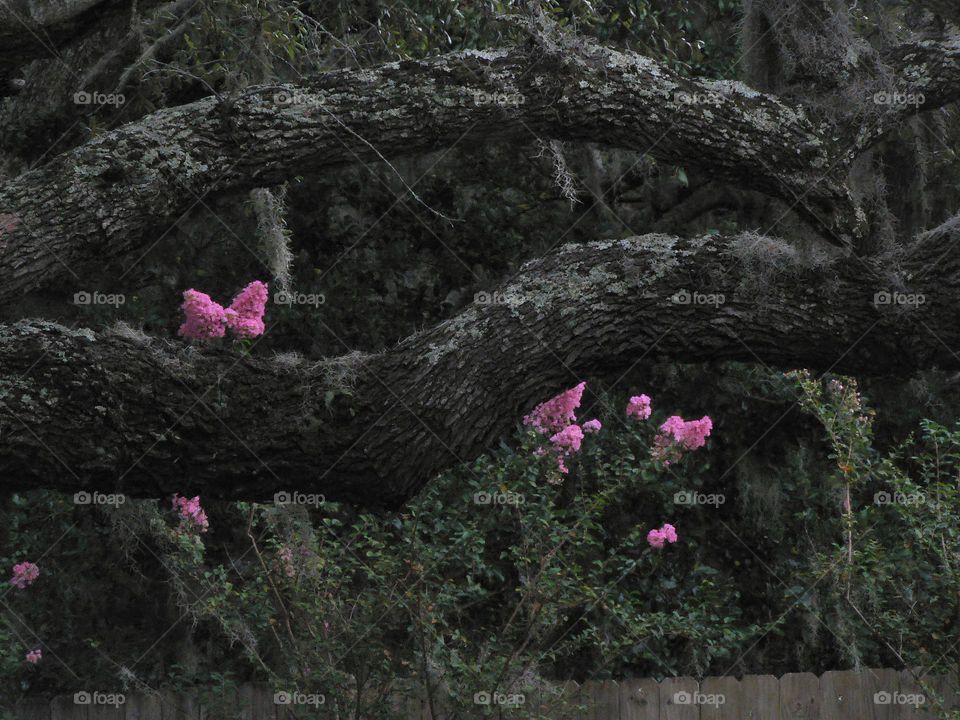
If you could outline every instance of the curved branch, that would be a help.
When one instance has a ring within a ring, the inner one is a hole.
[[[0,235],[0,299],[7,299],[67,275],[82,258],[115,258],[147,243],[158,226],[165,228],[209,192],[246,190],[276,184],[298,173],[395,154],[423,152],[454,145],[468,132],[479,138],[531,140],[531,136],[603,143],[646,153],[665,161],[689,165],[692,159],[713,177],[782,197],[834,242],[848,244],[863,231],[863,217],[844,183],[845,162],[802,111],[732,82],[693,82],[642,56],[589,46],[578,53],[553,54],[536,48],[455,53],[417,62],[391,63],[375,69],[326,73],[303,87],[261,85],[234,99],[212,98],[161,111],[103,135],[0,188],[0,215],[13,219]]]
[[[960,261],[943,246],[960,239],[952,226],[926,235],[895,261],[807,258],[780,242],[753,235],[689,239],[655,235],[569,246],[526,265],[497,293],[430,331],[412,336],[391,350],[370,356],[350,355],[316,364],[296,359],[247,357],[221,345],[204,348],[117,332],[100,334],[33,320],[0,327],[0,472],[5,487],[91,488],[140,496],[195,490],[212,497],[262,499],[286,488],[366,505],[399,505],[442,469],[478,456],[539,401],[589,374],[625,371],[637,363],[666,358],[684,361],[735,360],[863,374],[886,374],[933,367],[960,369],[960,329],[954,314],[960,295]],[[75,442],[95,428],[99,443]]]

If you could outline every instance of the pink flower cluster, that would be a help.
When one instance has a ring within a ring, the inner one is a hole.
[[[559,470],[564,474],[570,472],[565,463],[565,459],[580,450],[585,433],[596,433],[602,428],[599,420],[593,419],[584,423],[582,427],[576,424],[576,416],[575,411],[580,405],[586,383],[582,382],[572,388],[539,405],[529,414],[523,418],[524,425],[532,427],[539,433],[550,435],[549,441],[552,445],[552,453],[556,456]],[[536,454],[545,454],[546,450],[540,448]]]
[[[26,653],[25,660],[30,663],[36,665],[42,658],[42,653],[40,648],[37,648]]]
[[[185,316],[185,320],[178,330],[178,335],[192,339],[202,339],[223,337],[229,328],[238,338],[251,338],[261,335],[265,328],[263,317],[268,297],[268,286],[260,281],[253,281],[240,292],[226,309],[211,299],[207,294],[191,289],[184,291],[184,301],[181,307]]]
[[[653,457],[663,462],[667,465],[679,459],[683,450],[694,450],[704,446],[712,430],[712,420],[708,415],[698,420],[685,421],[679,416],[670,416],[660,427],[660,433],[654,440]]]
[[[189,499],[175,494],[173,497],[173,508],[178,511],[181,521],[181,525],[190,524],[197,526],[201,532],[206,532],[209,526],[208,519],[200,504],[199,495]]]
[[[665,542],[674,543],[679,539],[675,529],[671,524],[664,524],[661,528],[650,530],[647,536],[647,540],[650,546],[659,550],[664,547]]]
[[[10,584],[17,588],[24,589],[33,583],[39,576],[40,572],[38,566],[33,563],[25,561],[14,566],[13,571],[13,576],[10,581]]]
[[[644,394],[630,397],[626,410],[627,417],[633,417],[639,420],[644,420],[650,417],[652,411],[651,404],[651,398]]]

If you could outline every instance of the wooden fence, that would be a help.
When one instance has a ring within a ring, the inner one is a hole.
[[[810,673],[787,674],[779,679],[770,675],[707,678],[700,682],[688,677],[587,682],[581,686],[569,681],[555,688],[515,695],[478,693],[469,705],[439,710],[434,718],[422,701],[410,698],[388,701],[390,716],[400,720],[471,720],[475,718],[546,718],[554,720],[914,720],[944,717],[933,709],[936,702],[929,689],[942,697],[947,708],[960,707],[960,692],[955,676],[927,677],[920,688],[909,672],[884,669],[859,672],[839,671],[825,673],[820,677]],[[273,688],[250,684],[214,701],[209,708],[194,695],[163,692],[151,695],[127,694],[121,704],[109,704],[110,698],[104,693],[31,700],[16,706],[13,716],[17,720],[210,720],[217,717],[244,720],[285,720],[289,718],[355,719],[349,711],[336,715],[321,696],[297,693],[277,696]]]

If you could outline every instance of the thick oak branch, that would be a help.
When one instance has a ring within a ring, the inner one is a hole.
[[[203,348],[126,333],[97,334],[33,320],[0,327],[0,476],[7,489],[33,487],[118,491],[142,497],[187,490],[214,497],[259,499],[286,488],[369,505],[400,504],[440,470],[479,455],[536,403],[590,374],[623,369],[661,357],[685,361],[732,360],[868,374],[900,373],[931,367],[960,369],[960,330],[955,309],[960,301],[960,265],[954,254],[940,257],[957,236],[952,227],[926,235],[901,257],[874,260],[805,258],[779,242],[755,236],[711,236],[689,240],[657,235],[569,246],[524,266],[511,283],[453,319],[377,355],[351,355],[318,363],[295,359],[246,357],[221,344]]]

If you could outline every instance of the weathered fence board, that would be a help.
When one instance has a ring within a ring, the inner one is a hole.
[[[741,711],[743,720],[781,720],[780,699],[780,687],[778,679],[772,675],[752,675],[743,677],[741,684]]]
[[[434,698],[435,716],[423,696],[423,687],[398,680],[383,698],[371,690],[368,699],[377,707],[387,706],[395,720],[470,720],[483,717],[506,718],[544,717],[553,720],[931,720],[938,717],[936,699],[942,695],[946,708],[960,707],[960,692],[956,674],[924,676],[922,670],[874,669],[861,672],[831,671],[819,677],[810,673],[790,673],[778,679],[770,675],[706,678],[699,683],[692,677],[592,681],[580,685],[573,681],[539,687],[513,687],[491,698],[486,708],[483,696],[466,698],[455,707],[443,697]],[[276,720],[339,717],[343,720],[355,720],[350,709],[290,703],[275,697],[275,689],[261,684],[246,684],[234,691],[125,693],[126,702],[117,706],[103,702],[103,695],[91,702],[69,695],[50,699],[30,698],[15,708],[16,720]],[[516,708],[498,706],[505,696],[524,693],[523,707]]]
[[[779,684],[781,720],[820,720],[820,685],[819,678],[811,673],[790,673],[782,677]]]
[[[620,681],[620,715],[619,720],[660,720],[660,711],[659,685],[654,679],[631,679]]]

